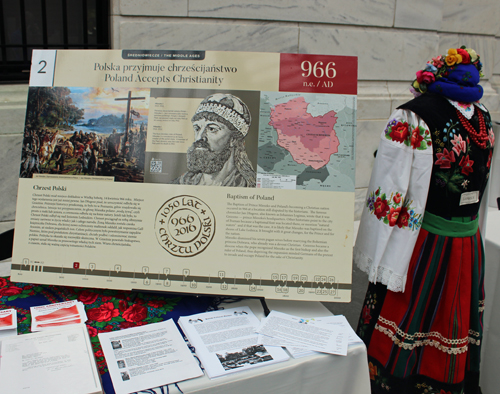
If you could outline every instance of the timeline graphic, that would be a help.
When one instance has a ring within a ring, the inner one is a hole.
[[[12,264],[12,269],[17,271],[16,275],[22,277],[23,273],[36,272],[58,275],[61,280],[68,276],[82,278],[82,287],[88,279],[98,277],[108,282],[128,283],[131,289],[156,290],[178,292],[185,288],[189,288],[191,292],[198,290],[202,294],[204,289],[212,289],[209,293],[214,294],[214,289],[220,291],[220,294],[230,294],[234,291],[240,291],[245,288],[250,295],[254,293],[257,297],[261,292],[271,290],[285,298],[291,291],[298,295],[306,295],[329,296],[338,299],[340,291],[345,290],[351,291],[351,283],[340,283],[333,275],[316,275],[312,276],[300,274],[272,273],[269,278],[255,277],[251,271],[244,272],[239,276],[230,276],[223,270],[218,270],[212,275],[205,276],[191,275],[190,268],[182,268],[179,273],[174,273],[170,267],[163,267],[161,271],[152,271],[148,265],[139,266],[137,270],[131,271],[123,270],[121,264],[114,264],[110,269],[102,269],[95,263],[82,264],[74,261],[71,267],[59,267],[45,264],[41,261],[32,260],[25,258],[21,264]]]

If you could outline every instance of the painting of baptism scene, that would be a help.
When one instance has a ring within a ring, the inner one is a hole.
[[[127,182],[143,182],[146,142],[149,108],[149,89],[137,88],[96,88],[74,87],[31,87],[29,93],[23,143],[20,177],[31,178],[35,174],[51,174],[87,176],[103,176],[114,177],[114,181]]]

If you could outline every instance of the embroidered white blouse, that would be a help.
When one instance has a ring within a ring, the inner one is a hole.
[[[426,204],[433,163],[432,143],[428,126],[419,116],[408,110],[397,109],[391,116],[386,128],[382,133],[363,210],[353,254],[354,263],[369,276],[369,281],[373,283],[381,282],[390,290],[396,292],[404,292],[409,264],[421,225]],[[470,120],[474,112],[474,105],[466,105],[449,100],[451,104],[457,108]],[[481,108],[480,103],[473,103]]]

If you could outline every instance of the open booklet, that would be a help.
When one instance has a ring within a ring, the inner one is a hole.
[[[94,394],[103,393],[86,325],[81,324],[56,328],[46,331],[3,338],[0,343],[1,348],[0,383],[2,393],[36,393],[65,394],[76,391],[81,394]]]
[[[196,353],[207,373],[208,377],[212,378],[247,369],[288,360],[290,356],[280,347],[270,346],[268,347],[258,343],[258,336],[255,331],[259,324],[259,320],[253,313],[249,307],[236,308],[202,313],[184,317],[180,317],[178,322],[188,339],[195,348]]]

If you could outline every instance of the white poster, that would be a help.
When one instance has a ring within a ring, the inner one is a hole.
[[[56,53],[37,51],[37,62],[45,62],[54,69],[51,85],[37,78],[36,67],[32,70],[21,162],[12,271],[12,281],[123,289],[139,289],[187,293],[256,296],[270,298],[342,302],[350,302],[353,223],[354,214],[357,59],[353,57],[291,54],[188,51],[84,51],[62,50]]]

